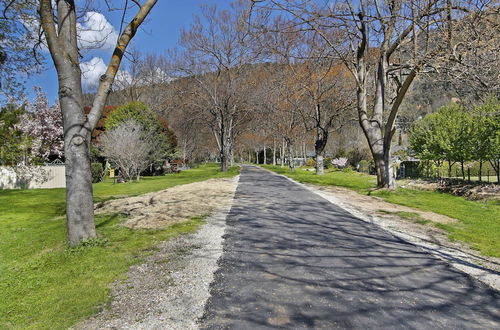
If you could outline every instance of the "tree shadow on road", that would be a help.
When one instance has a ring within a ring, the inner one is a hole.
[[[234,204],[229,215],[223,256],[211,290],[212,295],[206,307],[206,312],[201,324],[204,328],[374,328],[498,328],[500,324],[500,306],[498,293],[419,248],[404,241],[375,225],[361,221],[338,207],[281,177],[257,171],[243,172],[236,195]]]

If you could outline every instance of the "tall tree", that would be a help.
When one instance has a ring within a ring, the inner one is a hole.
[[[23,93],[24,89],[23,84],[30,74],[40,69],[41,59],[39,52],[40,48],[35,46],[38,39],[37,31],[31,27],[36,26],[36,11],[31,0],[0,0],[0,102],[6,101],[9,102],[13,99],[17,99]]]
[[[254,0],[257,10],[278,10],[290,16],[290,26],[295,27],[299,30],[312,30],[322,37],[330,48],[349,70],[356,83],[358,120],[368,141],[377,171],[377,183],[379,187],[395,188],[395,178],[391,158],[391,147],[398,112],[408,90],[418,73],[436,58],[450,53],[453,48],[453,23],[462,11],[456,9],[481,10],[482,2],[477,1],[478,7],[474,1],[435,0],[355,1],[345,0],[327,1],[305,0]],[[339,39],[331,30],[344,31],[344,38]]]
[[[63,116],[65,154],[66,160],[66,211],[69,243],[73,245],[87,239],[96,237],[95,223],[93,211],[92,184],[90,165],[90,150],[91,133],[100,118],[107,98],[127,47],[140,26],[158,0],[146,0],[141,4],[135,1],[139,8],[136,14],[123,30],[119,38],[106,71],[100,78],[99,86],[94,98],[90,113],[85,117],[83,106],[81,71],[79,63],[79,52],[77,42],[77,2],[73,0],[40,0],[39,13],[46,41],[54,64],[57,71],[59,88],[58,92],[60,105]]]
[[[471,123],[473,124],[472,131],[472,135],[474,158],[480,162],[479,178],[481,182],[481,176],[482,164],[485,160],[489,161],[496,173],[498,182],[500,183],[500,99],[490,96],[486,101],[474,108]]]
[[[196,17],[194,22],[189,29],[182,32],[180,44],[183,49],[182,53],[176,56],[175,66],[180,76],[189,76],[191,86],[182,92],[182,97],[191,103],[185,105],[197,109],[200,113],[205,113],[206,122],[212,130],[218,144],[222,171],[226,171],[233,156],[234,142],[237,129],[248,117],[248,105],[245,101],[247,94],[253,89],[247,84],[245,73],[248,69],[246,64],[251,63],[254,55],[249,49],[250,39],[246,26],[245,17],[245,6],[243,2],[236,2],[231,4],[232,10],[219,10],[215,7],[202,6],[202,17]],[[185,94],[197,95],[191,98]]]
[[[330,139],[332,133],[339,130],[351,119],[354,102],[353,83],[343,65],[329,55],[328,48],[317,35],[308,32],[305,37],[302,56],[304,60],[293,66],[294,74],[300,87],[304,105],[300,108],[306,129],[314,131],[315,137],[315,143],[316,175],[324,175],[324,163],[325,149]]]

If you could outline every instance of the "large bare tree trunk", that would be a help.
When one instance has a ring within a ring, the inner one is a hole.
[[[324,173],[324,152],[328,139],[328,132],[324,131],[319,128],[317,128],[317,139],[315,143],[315,151],[316,163],[315,167],[317,176],[318,175],[323,175]]]
[[[396,97],[391,107],[387,120],[384,125],[384,109],[386,108],[385,91],[387,83],[386,79],[389,66],[387,56],[383,54],[380,55],[379,62],[377,66],[377,73],[375,77],[375,98],[372,114],[369,118],[367,107],[367,86],[366,67],[365,58],[367,49],[361,44],[358,54],[356,69],[358,87],[357,88],[358,119],[361,127],[367,139],[374,160],[377,173],[377,187],[384,188],[394,189],[396,185],[390,151],[391,149],[392,138],[395,132],[394,124],[400,106],[409,88],[417,73],[417,69],[413,69],[406,77],[403,83],[399,89]]]
[[[377,128],[373,128],[366,130],[363,128],[366,137],[370,145],[370,148],[375,165],[377,178],[377,187],[381,188],[385,188],[394,189],[396,185],[390,151],[391,146],[390,141],[388,144],[384,143],[384,139],[380,132]]]
[[[127,46],[141,24],[152,8],[156,4],[156,0],[149,0],[144,4],[131,22],[123,31],[119,38],[115,49],[105,74],[101,77],[98,89],[93,102],[92,108],[88,116],[84,115],[82,97],[81,74],[79,63],[79,52],[77,42],[77,21],[75,0],[55,0],[58,26],[55,25],[54,9],[51,0],[41,0],[39,11],[42,26],[51,56],[58,74],[59,89],[58,93],[63,119],[66,166],[66,208],[68,240],[71,245],[77,244],[84,240],[96,237],[96,233],[93,209],[93,196],[90,166],[90,149],[91,133],[101,116],[103,108]]]
[[[58,20],[62,22],[57,33],[53,21],[53,9],[49,0],[40,2],[40,11],[42,18],[42,25],[44,29],[58,75],[59,89],[59,100],[63,117],[66,166],[66,208],[68,240],[70,244],[77,244],[82,240],[96,238],[96,233],[93,209],[93,196],[90,166],[90,138],[91,130],[85,128],[86,120],[83,112],[81,78],[81,71],[79,65],[76,32],[76,14],[74,1],[57,1],[57,12]],[[58,49],[60,45],[65,45],[65,49]]]
[[[85,122],[85,118],[82,111],[82,97],[80,69],[67,63],[69,67],[63,68],[62,72],[75,71],[73,74],[66,76],[59,81],[59,98],[61,109],[65,110],[64,121],[63,119],[66,167],[66,202],[67,230],[68,240],[70,244],[77,244],[82,240],[88,239],[96,237],[96,233],[93,210],[93,195],[92,180],[90,166],[90,132],[81,130]]]
[[[394,169],[390,160],[390,152],[386,149],[384,150],[383,148],[372,151],[372,155],[375,161],[375,165],[377,176],[377,187],[383,187],[392,189],[395,188],[396,183],[395,182]]]

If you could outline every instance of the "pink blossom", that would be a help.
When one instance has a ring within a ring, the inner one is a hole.
[[[62,158],[64,151],[64,146],[62,116],[59,105],[57,102],[53,106],[49,106],[46,95],[40,88],[36,88],[37,95],[35,99],[32,103],[28,103],[26,107],[27,112],[24,117],[20,125],[21,128],[26,135],[31,138],[31,149],[32,157],[46,161],[52,155]]]
[[[344,157],[339,157],[341,158],[336,158],[331,160],[331,163],[339,168],[343,168],[347,165],[348,161],[348,159]]]

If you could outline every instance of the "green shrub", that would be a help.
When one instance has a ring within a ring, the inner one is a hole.
[[[327,157],[325,158],[324,159],[324,168],[327,169],[331,168],[333,166],[331,162],[332,159],[328,157]]]
[[[436,176],[437,170],[438,168],[434,162],[425,160],[419,162],[418,169],[419,173],[419,177],[431,177]]]
[[[308,158],[305,165],[311,167],[315,167],[316,165],[316,161],[312,158]]]
[[[369,161],[365,160],[361,160],[359,163],[359,169],[358,167],[359,172],[368,173],[369,173],[370,163]]]
[[[100,163],[92,163],[91,166],[92,182],[95,183],[102,181],[104,174],[104,169],[102,164]]]

